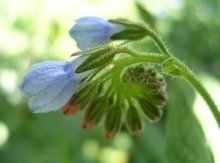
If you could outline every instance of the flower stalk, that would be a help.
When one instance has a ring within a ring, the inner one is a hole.
[[[188,69],[187,71],[184,71],[183,76],[192,86],[193,84],[193,86],[200,94],[206,102],[210,109],[210,110],[212,113],[215,119],[218,124],[219,128],[220,126],[220,113],[217,106],[212,98],[208,92],[202,84],[198,79],[193,72]]]

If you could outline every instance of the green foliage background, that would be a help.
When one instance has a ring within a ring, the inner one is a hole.
[[[68,35],[68,31],[74,23],[74,19],[81,16],[92,15],[108,18],[126,17],[147,23],[161,33],[168,46],[173,53],[188,64],[203,79],[212,79],[219,85],[220,71],[220,0],[177,0],[167,1],[139,0],[138,4],[133,0],[110,1],[106,0],[58,1],[47,0],[43,1],[31,0],[1,0],[0,5],[0,102],[0,162],[9,163],[46,163],[50,162],[57,163],[93,162],[108,163],[166,163],[210,163],[219,162],[220,150],[213,147],[206,135],[213,130],[218,134],[211,141],[220,146],[220,133],[214,122],[208,129],[201,125],[207,122],[210,117],[200,122],[193,106],[196,96],[192,88],[182,79],[168,78],[168,84],[169,100],[162,120],[158,123],[152,124],[145,120],[145,129],[141,135],[136,137],[129,135],[125,129],[113,140],[108,140],[104,137],[102,123],[92,131],[83,131],[81,125],[82,113],[69,117],[64,116],[60,111],[43,114],[33,114],[28,110],[26,98],[21,95],[18,89],[18,84],[23,75],[32,64],[45,60],[68,60],[71,53],[77,51],[75,44]],[[138,51],[155,50],[155,45],[147,39],[130,45]],[[209,89],[210,94],[214,93]],[[203,112],[202,107],[199,112]]]

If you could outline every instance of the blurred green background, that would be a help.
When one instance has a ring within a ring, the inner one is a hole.
[[[124,128],[113,140],[107,140],[103,133],[103,123],[99,124],[93,131],[84,131],[81,127],[82,112],[71,117],[63,115],[61,111],[44,114],[31,114],[27,106],[27,99],[18,91],[18,85],[23,75],[33,63],[48,60],[68,60],[71,53],[78,50],[75,43],[71,38],[68,33],[77,18],[84,16],[97,16],[107,18],[124,18],[147,23],[161,34],[171,51],[186,63],[199,77],[218,104],[220,106],[220,17],[220,0],[141,0],[137,1],[133,0],[48,0],[1,0],[0,5],[0,163],[105,163],[210,163],[215,162],[220,163],[220,132],[206,105],[199,95],[182,79],[168,78],[169,102],[166,107],[163,119],[159,123],[153,124],[145,120],[145,130],[138,136],[130,136]],[[141,51],[153,50],[156,46],[148,39],[147,39],[129,46]]]

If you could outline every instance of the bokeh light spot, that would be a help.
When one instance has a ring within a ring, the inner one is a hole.
[[[9,131],[7,126],[2,122],[0,122],[0,147],[4,145],[7,141],[9,136]]]

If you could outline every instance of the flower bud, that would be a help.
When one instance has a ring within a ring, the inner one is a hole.
[[[131,134],[135,135],[139,135],[142,130],[142,120],[139,112],[137,108],[133,106],[135,105],[131,104],[130,104],[127,112],[126,117],[127,126]]]
[[[122,120],[122,107],[121,109],[120,105],[116,104],[117,105],[112,106],[114,107],[108,108],[107,114],[105,120],[105,124],[104,129],[105,127],[105,133],[106,137],[110,139],[114,137],[117,133],[119,130],[121,126]]]
[[[144,114],[151,120],[155,122],[159,121],[161,119],[162,115],[162,108],[158,106],[153,104],[145,99],[139,99],[138,101]]]
[[[90,129],[94,127],[101,119],[106,109],[106,104],[107,104],[105,99],[99,98],[100,99],[95,99],[90,103],[88,104],[88,108],[86,108],[86,110],[84,114],[83,123],[82,125],[85,130]]]
[[[83,17],[78,20],[77,21],[75,25],[71,28],[70,33],[70,34],[76,41],[79,49],[84,50],[92,48],[97,46],[106,44],[110,42],[111,40],[111,36],[116,33],[121,31],[124,27],[121,25],[112,23],[104,19],[97,17]]]
[[[145,88],[150,90],[144,92],[148,93],[151,92],[157,92],[164,91],[166,84],[163,75],[157,72],[157,71],[154,67],[141,64],[137,64],[133,66],[128,66],[130,67],[126,68],[122,76],[122,80],[125,84],[130,83],[135,83],[147,87]]]
[[[71,106],[68,102],[63,108],[63,114],[66,115],[73,115],[77,113],[77,112],[81,110],[82,104],[80,103],[75,106]]]
[[[167,99],[167,95],[165,89],[165,82],[164,78],[161,74],[156,71],[156,69],[151,66],[146,66],[142,64],[136,64],[138,65],[131,66],[126,69],[122,77],[122,81],[126,84],[130,86],[130,90],[132,90],[131,84],[133,84],[135,87],[140,88],[135,92],[134,90],[133,96],[137,101],[142,111],[149,119],[153,121],[159,121],[162,115],[162,109],[163,107],[166,103]]]
[[[76,96],[74,94],[67,104],[63,106],[63,110],[62,110],[64,115],[73,115],[77,113],[79,110],[80,112],[81,106],[82,108],[82,103],[79,103],[73,106],[72,103],[74,100]]]
[[[93,84],[88,85],[81,88],[80,86],[74,95],[74,100],[71,101],[71,106],[75,106],[80,103],[82,104],[82,106],[81,110],[84,109],[86,103],[87,103],[93,99],[93,98],[97,93],[97,85]],[[93,92],[93,94],[90,93]]]
[[[131,22],[125,19],[112,19],[107,21],[107,20],[101,18],[95,17],[83,17],[78,20],[77,21],[75,25],[71,28],[70,33],[70,34],[77,43],[78,48],[81,50],[86,50],[92,48],[109,43],[112,41],[117,40],[139,40],[143,38],[150,33],[148,31],[143,25],[137,23]]]
[[[63,107],[71,98],[76,88],[83,78],[88,77],[92,72],[88,72],[77,74],[73,71],[87,58],[84,55],[75,59],[70,62],[54,61],[47,61],[43,62],[33,65],[23,78],[19,86],[22,93],[29,97],[28,104],[32,112],[37,113],[43,113],[57,110]]]

